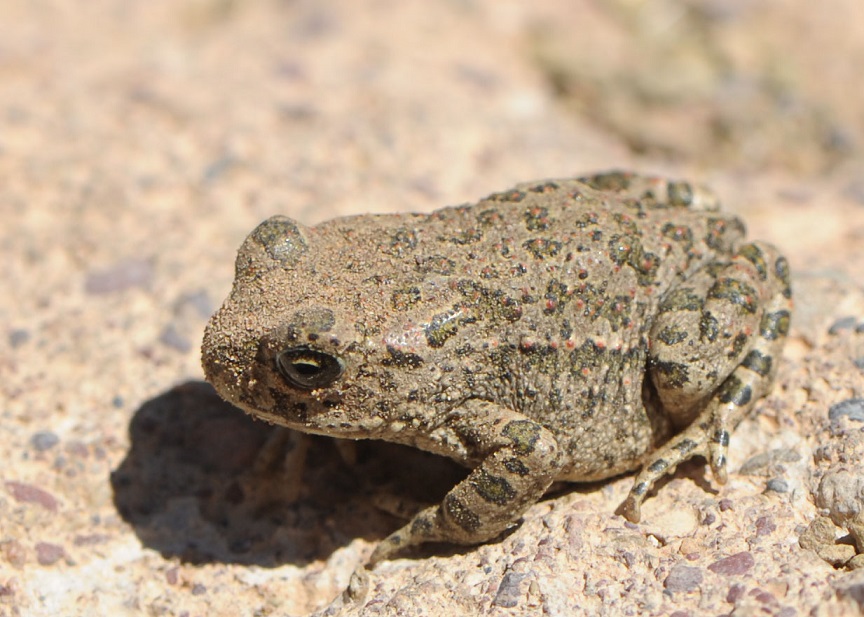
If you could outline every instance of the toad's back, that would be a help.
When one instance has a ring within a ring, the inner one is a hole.
[[[643,383],[651,329],[660,301],[702,266],[730,253],[744,232],[739,220],[719,214],[711,194],[692,190],[691,185],[623,176],[602,176],[602,186],[585,184],[590,179],[568,179],[521,185],[471,205],[441,209],[429,215],[363,216],[330,221],[316,228],[320,246],[345,246],[328,271],[336,271],[347,261],[356,285],[362,327],[383,337],[382,346],[397,357],[436,366],[434,379],[394,380],[413,400],[450,401],[478,398],[497,402],[541,422],[567,444],[571,465],[582,479],[608,476],[634,467],[654,442],[669,431],[664,419],[643,406]],[[402,421],[418,422],[405,405]],[[424,446],[422,437],[410,437],[412,445]]]

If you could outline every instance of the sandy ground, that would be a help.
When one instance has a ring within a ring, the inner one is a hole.
[[[0,253],[5,265],[0,294],[0,615],[302,615],[325,609],[345,615],[856,615],[864,610],[864,470],[864,89],[864,9],[859,2],[640,1],[394,0],[87,0],[3,0],[0,11]],[[521,527],[500,542],[470,549],[436,548],[380,565],[370,576],[368,594],[350,603],[337,599],[354,569],[400,521],[378,507],[381,486],[423,501],[441,495],[455,470],[435,458],[367,443],[350,469],[329,440],[313,439],[305,468],[257,469],[254,462],[269,430],[222,403],[202,380],[198,351],[204,323],[230,289],[235,249],[257,222],[278,211],[308,223],[350,213],[422,210],[469,201],[524,180],[612,168],[669,174],[710,184],[747,222],[751,235],[781,246],[792,266],[797,310],[775,390],[732,437],[729,485],[718,487],[699,460],[681,467],[644,506],[642,523],[633,526],[612,513],[632,483],[630,478],[565,491],[530,508]]]

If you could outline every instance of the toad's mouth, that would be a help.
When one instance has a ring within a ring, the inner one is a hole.
[[[253,417],[275,425],[284,427],[304,433],[328,437],[351,439],[360,439],[373,438],[378,430],[382,428],[385,423],[381,417],[368,417],[365,421],[359,422],[356,418],[352,419],[341,406],[329,407],[319,413],[310,412],[303,420],[295,414],[288,414],[280,413],[279,409],[271,410],[262,410],[243,406],[244,410]]]
[[[312,390],[292,392],[282,385],[267,387],[259,383],[246,389],[238,405],[248,414],[269,423],[279,425],[309,433],[322,434],[342,433],[356,426],[356,422],[350,423],[348,409],[343,396],[339,393]]]

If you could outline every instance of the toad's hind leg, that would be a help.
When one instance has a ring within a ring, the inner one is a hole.
[[[664,413],[678,426],[687,426],[650,455],[621,508],[622,515],[635,523],[640,517],[640,504],[654,483],[682,462],[698,455],[706,456],[717,482],[726,483],[726,454],[730,432],[745,416],[757,400],[768,392],[776,370],[776,365],[789,325],[791,298],[787,261],[772,246],[761,243],[743,245],[727,264],[709,264],[663,300],[658,318],[652,328],[649,373]]]

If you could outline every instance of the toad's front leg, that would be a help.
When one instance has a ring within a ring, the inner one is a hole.
[[[445,542],[459,544],[477,544],[494,538],[516,523],[523,512],[543,495],[561,468],[561,458],[555,436],[540,424],[522,415],[490,402],[473,399],[468,401],[447,420],[447,426],[479,463],[468,476],[447,493],[441,504],[422,510],[406,525],[383,540],[371,555],[367,565],[371,566],[382,560],[391,558],[399,551],[406,547],[427,542]]]

